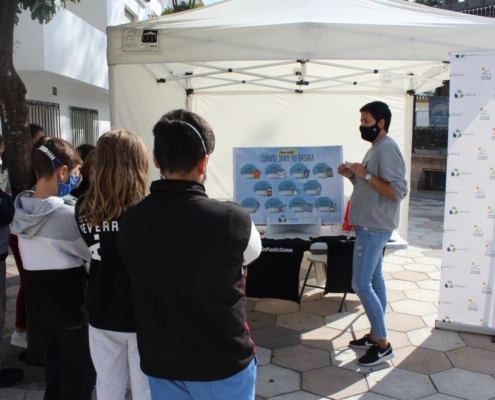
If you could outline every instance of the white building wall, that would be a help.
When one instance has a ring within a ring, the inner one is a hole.
[[[108,8],[112,8],[111,3],[117,3],[120,1],[110,0],[83,0],[75,4],[70,1],[66,1],[66,10],[72,13],[104,33],[106,33]]]
[[[101,135],[110,129],[110,117],[109,96],[107,91],[101,90],[97,90],[74,80],[70,80],[48,72],[39,72],[27,71],[18,73],[25,84],[27,89],[26,99],[55,103],[58,103],[60,107],[60,124],[63,139],[69,140],[68,134],[70,125],[69,116],[69,106],[78,107],[98,110],[99,128],[99,134]],[[53,87],[57,88],[57,95],[53,95]],[[50,136],[50,131],[45,133]]]
[[[73,106],[98,110],[100,136],[110,129],[110,115],[108,84],[108,69],[106,57],[106,26],[111,25],[119,25],[124,23],[124,14],[126,9],[134,15],[136,21],[148,19],[151,14],[160,15],[164,7],[171,6],[172,0],[152,0],[148,2],[144,0],[84,0],[75,4],[68,2],[65,9],[61,8],[49,24],[42,25],[32,20],[28,11],[24,11],[19,17],[19,23],[14,32],[15,47],[14,64],[27,89],[26,99],[57,103],[60,105],[60,120],[62,137],[68,140],[69,120],[69,106]],[[52,94],[53,87],[57,87],[57,96]]]

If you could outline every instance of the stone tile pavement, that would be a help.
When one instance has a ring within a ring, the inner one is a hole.
[[[489,336],[445,331],[434,329],[439,295],[444,202],[442,196],[413,192],[410,199],[409,220],[409,248],[389,254],[385,258],[384,273],[388,290],[389,305],[386,317],[390,340],[394,347],[396,355],[394,359],[373,368],[363,368],[356,363],[356,358],[365,351],[347,348],[348,341],[360,337],[369,329],[369,322],[356,295],[348,295],[343,312],[338,313],[341,295],[321,296],[321,291],[314,289],[306,291],[301,305],[292,302],[272,299],[247,299],[248,320],[257,349],[258,359],[257,400],[316,400],[320,399],[365,400],[411,400],[415,399],[436,400],[458,399],[477,400],[495,400],[495,345]],[[7,319],[1,347],[2,367],[21,367],[27,372],[25,378],[11,389],[0,389],[0,399],[42,399],[44,385],[42,368],[27,366],[16,360],[21,350],[9,345],[14,322],[15,300],[18,287],[17,270],[9,256],[7,286]],[[301,273],[303,277],[309,264],[305,260]]]

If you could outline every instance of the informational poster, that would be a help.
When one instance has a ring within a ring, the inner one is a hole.
[[[471,325],[471,329],[495,328],[495,300],[493,290],[495,283],[495,54],[454,54],[451,59],[450,106],[447,175],[441,281],[439,312],[438,321],[454,325]]]
[[[323,147],[284,147],[262,148],[234,148],[234,200],[249,212],[255,224],[264,225],[270,218],[270,224],[313,224],[318,222],[320,217],[323,224],[337,224],[343,221],[343,177],[337,173],[337,168],[342,162],[342,146],[325,146]]]

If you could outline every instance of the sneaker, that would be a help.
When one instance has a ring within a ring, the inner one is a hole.
[[[349,346],[355,348],[363,349],[367,349],[371,347],[377,343],[372,340],[371,341],[369,334],[365,334],[361,339],[353,340],[349,342]]]
[[[19,333],[18,333],[14,331],[14,332],[11,337],[11,345],[23,348],[27,348],[27,332]]]
[[[368,349],[365,355],[358,359],[358,364],[369,367],[370,366],[374,366],[384,362],[391,359],[395,356],[393,349],[389,342],[387,349],[383,350],[376,344]]]

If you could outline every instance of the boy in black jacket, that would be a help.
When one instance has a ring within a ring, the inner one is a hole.
[[[121,223],[118,239],[119,252],[129,273],[133,291],[138,346],[141,358],[141,368],[149,378],[152,399],[192,400],[196,399],[253,400],[256,375],[256,360],[254,348],[246,321],[243,267],[256,259],[261,251],[261,241],[248,213],[235,203],[216,201],[207,197],[204,185],[209,155],[214,149],[214,135],[209,125],[199,115],[183,110],[176,110],[165,115],[154,127],[155,144],[154,151],[155,164],[165,179],[152,182],[150,195],[126,212]]]

